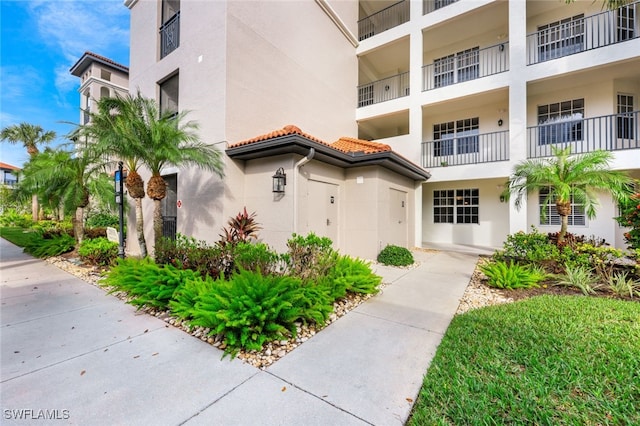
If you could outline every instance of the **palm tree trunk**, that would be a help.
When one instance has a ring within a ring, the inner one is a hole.
[[[142,208],[142,198],[134,198],[135,202],[136,229],[136,231],[141,257],[145,258],[148,255],[147,250],[146,242],[144,234],[144,228]]]
[[[571,206],[570,202],[566,201],[556,201],[556,205],[557,211],[561,219],[561,229],[558,235],[557,243],[560,244],[564,243],[565,236],[567,232],[568,224],[568,217],[571,212]]]
[[[163,222],[162,215],[161,200],[157,199],[154,199],[154,214],[153,218],[154,218],[153,224],[154,232],[154,246],[158,246],[158,244],[163,235]]]
[[[72,219],[74,234],[75,238],[77,242],[78,246],[82,243],[84,235],[83,219],[84,213],[84,208],[80,207],[77,207],[75,215]]]
[[[38,221],[39,213],[39,206],[38,199],[37,195],[34,194],[32,197],[32,219],[35,223],[36,222]]]

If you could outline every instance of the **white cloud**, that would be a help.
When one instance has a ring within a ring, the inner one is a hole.
[[[2,103],[6,105],[6,102],[26,97],[31,95],[45,82],[36,68],[29,66],[9,66],[0,67],[0,73],[2,84]]]
[[[30,13],[37,24],[38,31],[45,42],[61,53],[64,62],[56,65],[55,74],[56,87],[60,93],[65,93],[72,89],[78,81],[69,75],[69,69],[82,55],[86,50],[121,61],[128,58],[114,58],[113,54],[122,56],[122,52],[128,52],[129,38],[129,10],[123,5],[122,0],[66,0],[62,1],[50,0],[32,1],[29,5]]]

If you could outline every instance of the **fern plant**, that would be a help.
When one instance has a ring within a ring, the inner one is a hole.
[[[24,248],[24,251],[31,254],[36,257],[45,258],[55,256],[72,251],[75,246],[75,239],[67,234],[62,234],[51,237],[53,238],[34,238],[30,240]]]
[[[332,296],[336,299],[344,297],[346,292],[350,292],[366,294],[376,294],[379,290],[378,288],[381,282],[382,278],[374,274],[371,269],[369,263],[358,258],[355,258],[346,255],[338,257],[335,265],[330,271],[327,276],[328,280],[325,280],[325,284],[330,286]]]
[[[513,290],[514,289],[523,289],[535,287],[539,287],[538,283],[547,277],[546,275],[536,268],[536,270],[526,267],[520,265],[511,261],[507,263],[503,261],[493,261],[479,266],[479,269],[487,276],[489,285],[496,288]]]
[[[169,302],[169,307],[173,315],[186,320],[193,318],[193,310],[200,297],[213,291],[214,286],[218,285],[219,281],[224,281],[224,277],[215,280],[209,276],[204,277],[206,278],[196,277],[192,279],[188,279],[180,286],[175,291],[172,298]]]
[[[579,289],[584,295],[595,294],[597,289],[603,286],[598,282],[591,269],[581,265],[579,266],[572,266],[568,265],[565,269],[565,274],[555,275],[557,285],[565,286]]]
[[[308,296],[301,287],[301,281],[294,277],[262,275],[262,273],[242,270],[226,281],[212,287],[211,291],[199,296],[192,313],[192,325],[207,327],[211,329],[210,335],[222,334],[226,343],[225,353],[234,356],[242,348],[249,350],[260,350],[266,341],[284,339],[296,335],[296,321],[305,318],[305,304],[309,305]]]

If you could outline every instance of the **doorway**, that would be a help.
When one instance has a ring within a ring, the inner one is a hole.
[[[336,247],[338,242],[339,228],[338,216],[339,208],[339,200],[338,195],[339,189],[338,185],[320,181],[308,180],[308,228],[310,232],[314,232],[318,236],[330,238]]]

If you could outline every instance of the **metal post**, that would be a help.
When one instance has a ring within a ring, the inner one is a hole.
[[[118,164],[119,185],[117,189],[118,193],[116,198],[119,203],[119,241],[118,254],[120,258],[124,259],[125,255],[124,244],[124,189],[123,185],[124,181],[123,168],[123,163],[121,160]]]

